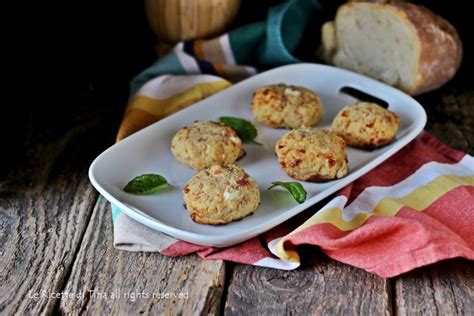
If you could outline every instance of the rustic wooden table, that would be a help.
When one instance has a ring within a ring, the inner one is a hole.
[[[92,105],[78,108],[68,126],[54,127],[33,125],[27,135],[26,156],[16,162],[10,172],[0,183],[0,314],[30,314],[58,312],[76,314],[142,314],[147,313],[192,314],[282,314],[311,313],[334,314],[455,314],[474,315],[474,266],[470,261],[458,259],[442,262],[387,280],[332,260],[322,255],[314,248],[302,249],[307,265],[295,271],[281,271],[219,261],[205,261],[193,255],[179,258],[168,258],[155,253],[132,253],[113,249],[110,205],[92,188],[87,176],[87,170],[93,158],[112,143],[120,116],[114,109],[105,109]],[[474,91],[457,79],[442,89],[420,97],[430,118],[426,129],[448,144],[474,154]],[[93,93],[84,97],[84,105],[97,96]],[[172,297],[161,297],[167,293]]]
[[[0,171],[0,315],[65,313],[70,314],[245,314],[409,314],[474,315],[474,264],[464,259],[450,260],[419,269],[392,279],[384,279],[325,257],[315,248],[301,249],[306,265],[295,271],[283,271],[218,261],[205,261],[194,255],[176,258],[168,258],[155,253],[131,253],[114,249],[110,207],[91,186],[87,174],[90,163],[101,151],[112,144],[121,116],[120,104],[125,104],[126,84],[106,92],[92,88],[83,90],[73,110],[61,111],[60,119],[35,111],[22,128],[23,143],[15,145],[22,153],[13,157],[6,171]],[[427,130],[449,145],[474,154],[474,119],[473,60],[471,52],[455,79],[441,89],[418,97],[428,113]],[[110,100],[103,95],[114,95],[120,91],[123,97]],[[99,33],[97,42],[104,40]]]

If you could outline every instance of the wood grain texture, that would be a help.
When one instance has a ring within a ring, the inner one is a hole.
[[[303,260],[309,265],[294,271],[284,271],[266,268],[237,265],[231,276],[227,300],[225,306],[225,315],[306,315],[310,314],[325,315],[349,315],[353,314],[368,315],[388,315],[391,309],[390,281],[382,279],[366,272],[334,261],[320,254],[314,254]],[[309,248],[307,252],[317,252],[317,248]]]
[[[397,315],[412,315],[416,314],[429,315],[474,315],[474,265],[470,261],[458,259],[439,263],[434,265],[413,271],[396,279],[395,288],[396,297],[395,304],[395,310]]]
[[[87,116],[83,118],[77,117],[79,124],[72,124],[66,132],[57,134],[48,128],[32,129],[27,132],[25,148],[29,148],[23,158],[18,160],[11,168],[8,176],[0,181],[0,314],[32,314],[49,313],[55,309],[57,299],[49,294],[61,291],[69,272],[97,197],[97,194],[88,181],[87,170],[92,159],[99,152],[98,145],[105,142],[104,135],[97,136],[98,120]],[[31,298],[36,294],[38,298]]]
[[[424,95],[417,98],[426,110],[428,118],[426,129],[447,145],[468,153],[474,155],[474,89],[466,87],[456,87],[456,82],[449,86],[429,94]]]
[[[135,253],[117,250],[113,248],[111,215],[110,206],[104,199],[100,199],[95,209],[68,282],[64,292],[71,293],[85,293],[84,297],[62,298],[60,304],[61,313],[77,315],[84,313],[89,315],[104,314],[122,315],[139,314],[165,314],[169,315],[182,314],[186,315],[209,314],[217,314],[220,308],[225,276],[225,266],[223,261],[205,261],[194,255],[176,258],[165,257],[155,253]],[[161,295],[167,293],[179,297],[162,298]],[[100,293],[106,293],[107,299]]]

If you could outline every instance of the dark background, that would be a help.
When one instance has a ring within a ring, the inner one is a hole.
[[[107,128],[118,128],[128,96],[128,84],[132,77],[156,60],[154,35],[148,27],[144,13],[143,0],[110,2],[90,1],[80,1],[64,3],[52,3],[18,4],[21,15],[6,27],[8,40],[6,51],[11,54],[6,60],[6,68],[14,66],[12,72],[5,72],[3,77],[7,80],[0,133],[4,136],[4,156],[7,168],[19,160],[26,149],[38,140],[34,137],[58,138],[77,120],[77,113],[106,116],[112,122]],[[462,65],[455,78],[441,89],[450,89],[453,85],[460,89],[472,89],[474,76],[472,37],[473,27],[472,12],[469,1],[412,1],[425,5],[448,20],[457,28],[464,45],[464,57]],[[345,1],[322,0],[321,3],[323,10],[316,13],[304,34],[304,39],[295,54],[303,60],[315,61],[314,52],[319,41],[320,24],[333,18],[337,6]],[[264,19],[268,7],[281,1],[264,0],[258,1],[243,0],[240,12],[234,26]],[[427,108],[439,96],[439,91],[419,96],[418,100]]]

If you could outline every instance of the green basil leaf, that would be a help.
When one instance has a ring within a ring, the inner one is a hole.
[[[272,182],[272,186],[271,186],[267,189],[269,190],[277,186],[280,186],[286,189],[298,203],[302,203],[306,200],[307,194],[307,193],[302,184],[298,182],[287,182],[275,181],[277,182]]]
[[[220,121],[234,130],[235,130],[240,139],[245,143],[254,143],[252,144],[263,145],[255,141],[258,134],[257,130],[254,125],[250,122],[246,120],[240,118],[223,116],[219,118]]]
[[[138,176],[133,179],[124,187],[124,191],[128,193],[139,195],[145,195],[154,193],[162,190],[169,186],[168,182],[163,176],[156,174],[145,174]]]

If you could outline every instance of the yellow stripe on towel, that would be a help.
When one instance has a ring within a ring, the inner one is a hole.
[[[192,87],[170,97],[165,99],[155,99],[147,96],[139,95],[135,96],[130,103],[126,111],[133,109],[140,109],[156,116],[163,117],[167,116],[198,101],[218,92],[232,85],[227,81],[223,80],[221,81],[210,82],[197,84]]]
[[[385,198],[379,201],[374,209],[359,213],[354,218],[349,221],[345,221],[342,216],[343,213],[341,209],[337,207],[323,210],[312,217],[291,233],[293,234],[303,230],[315,224],[328,223],[332,224],[342,231],[346,231],[353,230],[362,225],[371,215],[378,215],[391,217],[395,216],[402,207],[407,206],[417,211],[421,211],[425,209],[439,198],[450,191],[460,186],[467,185],[474,185],[474,176],[468,176],[464,177],[460,176],[444,175],[436,178],[432,181],[425,185],[417,188],[405,196],[398,198]]]
[[[126,111],[119,130],[116,141],[118,141],[161,119],[191,105],[230,86],[230,82],[223,80],[213,82],[209,82],[197,84],[185,90],[165,99],[156,99],[142,95],[136,95],[129,104]]]
[[[464,176],[442,175],[425,185],[417,188],[405,196],[398,198],[385,198],[379,201],[373,210],[359,213],[355,217],[348,221],[343,220],[343,210],[338,207],[333,207],[321,210],[289,234],[292,235],[302,231],[316,224],[331,224],[343,231],[350,231],[359,227],[368,220],[371,216],[376,215],[391,217],[395,216],[402,207],[407,206],[417,211],[422,211],[427,208],[438,199],[450,191],[458,187],[467,185],[474,186],[474,176]],[[276,244],[276,251],[281,259],[292,262],[299,262],[299,256],[297,252],[291,249],[284,249],[284,238]]]

